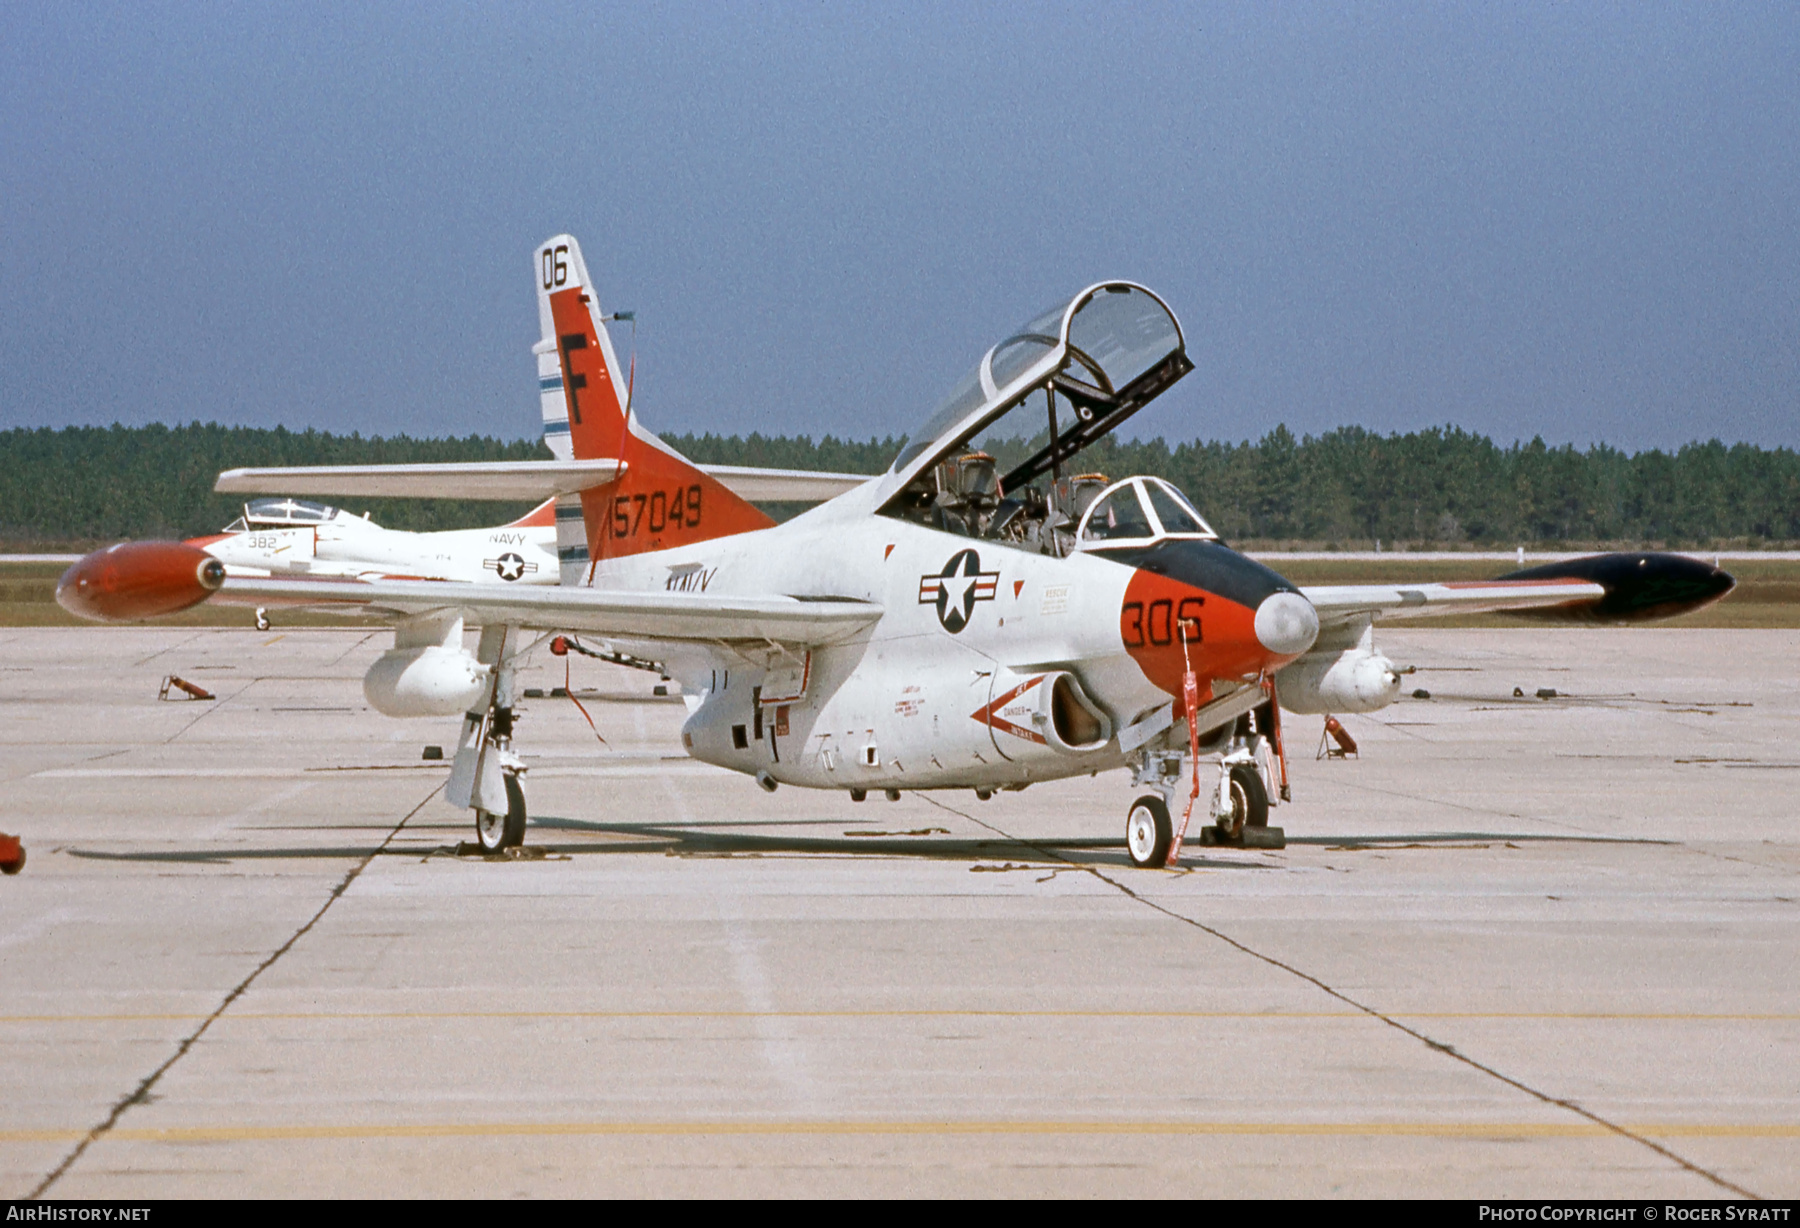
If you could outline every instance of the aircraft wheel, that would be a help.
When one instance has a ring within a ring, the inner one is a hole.
[[[1128,851],[1133,864],[1141,868],[1159,868],[1164,866],[1173,837],[1173,829],[1168,809],[1160,796],[1152,794],[1138,798],[1128,813],[1126,834]]]
[[[1260,772],[1252,765],[1239,764],[1231,769],[1229,787],[1232,809],[1230,814],[1219,819],[1217,825],[1222,834],[1228,839],[1235,840],[1241,838],[1244,827],[1263,827],[1267,825],[1269,803]]]
[[[522,845],[526,826],[527,814],[522,787],[514,775],[506,775],[504,780],[508,804],[508,811],[503,815],[476,809],[476,827],[478,842],[485,851],[494,853]]]

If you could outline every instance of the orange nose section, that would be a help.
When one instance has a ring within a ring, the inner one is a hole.
[[[1255,610],[1216,593],[1210,593],[1169,577],[1140,570],[1130,580],[1121,610],[1121,639],[1150,682],[1173,695],[1181,695],[1182,679],[1189,660],[1204,684],[1213,677],[1253,677],[1271,665],[1271,656],[1255,635]]]
[[[221,587],[225,577],[224,564],[201,549],[181,542],[156,541],[123,544],[89,554],[70,567],[58,583],[56,599],[64,609],[79,617],[100,622],[129,622],[174,613],[200,603]]]

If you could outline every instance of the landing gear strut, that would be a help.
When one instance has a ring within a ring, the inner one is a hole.
[[[494,853],[523,844],[528,814],[521,779],[527,767],[512,748],[515,713],[512,705],[515,655],[507,651],[514,629],[503,626],[484,626],[476,658],[493,669],[486,707],[466,712],[445,797],[454,805],[473,809],[478,846],[487,853]]]

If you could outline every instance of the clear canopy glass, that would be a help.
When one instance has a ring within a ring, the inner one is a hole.
[[[1106,433],[1191,368],[1178,322],[1158,297],[1142,287],[1117,281],[1092,287],[1061,306],[1042,312],[989,349],[933,414],[912,433],[890,470],[900,474],[928,455],[942,456],[961,446],[980,447],[994,440],[1015,439],[1028,459],[1010,475],[1014,481],[1054,468],[1067,455]],[[1039,392],[1052,404],[1021,412],[1026,399]]]
[[[1194,537],[1216,540],[1217,536],[1176,487],[1160,478],[1134,477],[1114,484],[1092,503],[1083,519],[1078,534],[1079,547],[1084,549],[1127,542],[1138,544],[1170,537]]]
[[[274,526],[307,526],[320,524],[330,520],[337,515],[337,509],[319,502],[289,498],[267,498],[253,501],[245,505],[245,520],[251,525]]]

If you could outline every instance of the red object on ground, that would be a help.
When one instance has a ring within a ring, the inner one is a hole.
[[[166,699],[171,688],[177,689],[198,700],[213,700],[217,697],[209,691],[176,675],[167,675],[159,693],[159,699]]]
[[[67,570],[57,585],[56,600],[66,611],[86,619],[105,622],[137,621],[184,610],[205,600],[220,588],[225,579],[225,565],[205,551],[182,542],[154,541],[125,543],[86,555]]]
[[[20,838],[0,833],[0,872],[9,875],[17,874],[25,864],[26,854]]]
[[[1346,754],[1354,754],[1358,752],[1358,747],[1356,742],[1338,719],[1332,716],[1327,716],[1325,723],[1325,731],[1337,744],[1342,752]]]

